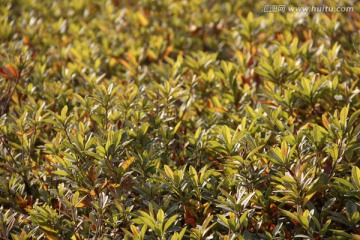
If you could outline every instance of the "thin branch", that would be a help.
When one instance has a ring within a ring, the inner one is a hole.
[[[15,82],[15,86],[13,88],[11,92],[10,91],[10,90],[12,86],[12,83],[10,86],[8,90],[8,98],[7,98],[4,106],[2,110],[1,115],[3,115],[5,113],[11,98],[14,93],[19,82],[21,77],[21,72],[23,71],[19,71],[18,77],[17,78]]]

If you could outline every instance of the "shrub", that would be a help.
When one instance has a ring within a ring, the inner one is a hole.
[[[0,239],[320,239],[358,239],[360,235],[360,186],[359,149],[360,145],[359,48],[360,4],[354,3],[352,12],[302,13],[261,12],[261,5],[243,1],[106,1],[19,1],[5,1],[0,8],[0,103]],[[338,1],[338,6],[349,6],[344,2]]]

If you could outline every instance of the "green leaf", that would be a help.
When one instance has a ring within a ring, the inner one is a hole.
[[[130,225],[131,232],[132,232],[135,237],[139,237],[139,232],[137,228],[133,225]],[[144,226],[146,226],[145,224]]]
[[[145,223],[141,229],[141,232],[140,233],[141,239],[144,239],[147,229],[147,225]]]
[[[247,227],[248,223],[248,214],[249,210],[246,211],[241,215],[240,220],[240,225],[246,227]]]
[[[207,232],[211,230],[217,223],[216,222],[212,224],[208,227],[208,226],[213,218],[213,215],[209,214],[204,221],[201,228],[202,230],[202,236],[205,236]]]
[[[299,215],[298,218],[298,220],[302,226],[306,229],[310,228],[309,227],[309,221],[307,217]]]
[[[194,138],[194,139],[198,141],[200,136],[201,131],[202,131],[201,127],[198,127],[195,133]]]
[[[170,167],[166,165],[164,165],[165,172],[167,176],[173,180],[174,178],[174,173]]]
[[[285,176],[280,179],[286,183],[290,183],[292,184],[296,183],[296,181],[293,177],[287,176]]]
[[[331,219],[330,219],[325,222],[327,223],[325,223],[320,231],[320,237],[326,236],[325,235],[328,230],[328,226],[329,227],[331,223]]]
[[[281,146],[281,150],[282,158],[285,159],[287,158],[288,150],[288,145],[286,141],[282,141]]]
[[[257,117],[257,116],[254,110],[248,105],[246,105],[245,109],[248,114],[253,118],[256,119]]]
[[[347,233],[343,230],[337,230],[331,229],[329,230],[333,232],[335,236],[341,236],[346,238],[344,239],[353,239],[352,235],[351,235]]]
[[[148,217],[141,216],[137,218],[142,222],[140,223],[148,225],[151,229],[155,230],[155,223],[152,219]],[[132,222],[136,223],[135,221]]]
[[[343,107],[340,113],[340,123],[342,126],[346,126],[346,121],[348,113],[349,108],[348,107],[344,107],[344,109]]]
[[[54,170],[56,171],[52,171],[52,173],[60,176],[65,176],[66,177],[70,175],[65,171],[63,170]]]
[[[179,234],[178,232],[174,233],[174,234],[171,239],[172,240],[182,240],[182,239],[184,236],[187,229],[187,227],[184,227]]]
[[[282,165],[283,164],[287,161],[286,160],[283,156],[282,151],[281,152],[280,148],[276,147],[277,148],[273,148],[270,150],[272,154],[269,157],[270,160],[276,164]]]
[[[218,218],[218,220],[221,224],[225,224],[225,226],[229,227],[228,219],[224,216],[220,214],[218,214],[217,216]]]
[[[351,189],[355,189],[355,186],[353,185],[348,181],[344,179],[336,177],[334,177],[334,181],[335,180],[340,183]]]
[[[66,105],[62,108],[61,113],[61,119],[64,121],[65,120],[68,109],[68,106]]]
[[[351,115],[351,117],[349,119],[348,123],[348,127],[352,127],[356,120],[358,120],[360,115],[360,109],[356,111]]]
[[[156,218],[157,222],[162,223],[164,222],[164,213],[162,209],[159,209],[158,214],[157,212],[157,217]]]
[[[354,184],[356,185],[358,190],[360,190],[360,171],[359,167],[355,166],[352,168],[351,175],[352,179]]]
[[[298,217],[294,214],[286,210],[280,209],[281,213],[286,216],[294,220],[299,221]]]
[[[164,226],[164,232],[166,232],[169,227],[173,224],[174,224],[175,220],[177,219],[179,215],[175,215],[171,217],[166,221],[166,222]]]
[[[222,129],[222,134],[227,145],[231,145],[232,141],[231,140],[230,128],[226,126],[223,126]]]
[[[297,52],[298,43],[299,41],[298,37],[294,37],[294,38],[291,44],[290,45],[290,51],[293,56],[295,56]]]
[[[283,56],[281,56],[279,52],[277,52],[274,57],[274,61],[273,65],[275,69],[280,69],[278,68],[282,67],[283,64],[285,59]]]
[[[179,121],[171,132],[172,137],[177,131],[181,125],[181,120],[180,123]]]

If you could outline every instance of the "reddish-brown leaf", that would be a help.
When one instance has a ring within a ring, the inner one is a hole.
[[[88,174],[87,175],[90,181],[93,183],[95,182],[95,169],[94,165],[92,165],[89,170]]]
[[[185,207],[185,214],[184,218],[186,223],[190,225],[192,227],[196,227],[196,223],[195,218],[192,212],[190,210],[189,211],[187,207]]]
[[[13,78],[16,79],[19,77],[19,74],[15,67],[11,65],[8,65],[7,68],[10,72]]]

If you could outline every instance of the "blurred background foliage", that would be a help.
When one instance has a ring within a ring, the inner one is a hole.
[[[359,167],[360,99],[359,95],[360,55],[360,4],[356,1],[316,1],[313,6],[354,7],[351,12],[261,12],[266,1],[147,0],[135,1],[109,0],[45,1],[1,1],[0,12],[0,239],[327,239],[360,239],[360,171]],[[274,1],[270,3],[301,7],[310,6],[308,1]]]

